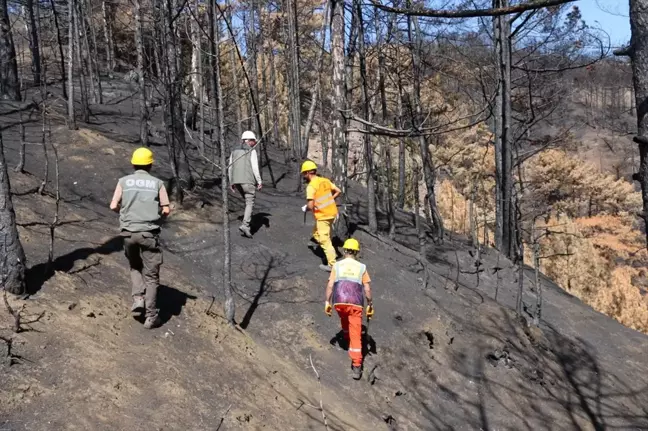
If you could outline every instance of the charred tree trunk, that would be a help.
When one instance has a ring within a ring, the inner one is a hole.
[[[270,42],[265,50],[270,66],[270,84],[269,82],[270,90],[271,108],[272,130],[272,140],[276,146],[280,146],[279,123],[279,107],[277,98],[276,77],[276,67],[275,58]]]
[[[637,135],[633,140],[639,145],[639,172],[633,175],[633,179],[639,182],[641,186],[643,206],[642,217],[645,224],[646,239],[648,248],[648,114],[648,0],[630,0],[630,11],[631,39],[630,46],[626,49],[614,52],[618,55],[630,55],[633,74],[634,103],[636,107],[637,125]]]
[[[92,40],[92,51],[89,52],[94,69],[97,86],[97,100],[99,104],[103,104],[103,94],[101,80],[101,68],[98,59],[98,48],[95,27],[92,21],[94,15],[91,0],[86,0],[87,10],[86,16],[88,23]]]
[[[65,58],[62,41],[59,21],[57,12],[54,0],[50,0],[50,3],[52,10],[56,32],[57,43],[58,47],[60,63],[60,71],[62,79],[62,83],[63,97],[67,99],[66,70],[65,63]]]
[[[82,54],[84,64],[82,66],[88,76],[89,90],[92,99],[92,103],[98,103],[98,99],[97,89],[95,86],[95,79],[97,75],[95,73],[95,69],[88,37],[88,26],[86,20],[86,14],[84,0],[79,0],[77,3],[77,18],[79,27],[82,31],[83,38],[80,47],[80,51]]]
[[[109,75],[111,78],[114,71],[115,67],[115,54],[113,30],[112,23],[113,18],[111,9],[108,2],[106,0],[102,0],[102,14],[104,30],[104,37],[107,63]]]
[[[29,19],[30,41],[30,48],[32,56],[32,62],[31,66],[34,82],[35,85],[39,85],[41,81],[41,61],[39,40],[38,33],[38,26],[34,10],[34,0],[26,0],[26,6]]]
[[[439,242],[443,241],[443,223],[436,204],[435,186],[436,180],[436,170],[433,164],[429,150],[428,140],[425,135],[420,135],[418,139],[423,172],[424,181],[426,185],[427,193],[426,199],[429,211],[425,211],[431,218],[431,227],[433,236],[435,241]],[[408,30],[413,71],[413,80],[412,103],[414,112],[412,116],[412,126],[413,130],[418,131],[419,127],[423,121],[423,117],[420,98],[421,60],[421,38],[417,17],[408,18]],[[412,32],[412,23],[414,27],[414,35]]]
[[[509,18],[505,16],[498,16],[493,19],[494,24],[495,54],[497,60],[496,75],[498,80],[494,115],[495,127],[496,187],[496,230],[495,237],[496,247],[509,258],[513,258],[517,252],[516,239],[516,227],[513,179],[513,156],[510,132],[511,102],[511,46],[510,35],[511,31]],[[493,7],[505,7],[509,6],[509,0],[493,0]]]
[[[333,164],[334,180],[337,186],[345,193],[347,184],[347,171],[348,149],[346,134],[346,120],[342,113],[347,108],[346,104],[345,85],[345,66],[344,43],[345,38],[344,7],[344,2],[341,0],[331,0],[331,37],[332,53],[333,83],[333,95],[334,105],[332,111],[333,134],[332,132]]]
[[[365,169],[367,173],[367,211],[368,227],[370,232],[376,233],[378,229],[376,203],[376,195],[375,191],[376,185],[374,168],[373,151],[371,136],[367,133],[363,134],[365,158]],[[367,79],[365,43],[364,22],[362,14],[362,7],[359,0],[354,0],[354,6],[356,11],[356,15],[358,31],[358,51],[362,91],[363,119],[369,122],[371,121],[369,89]]]
[[[287,35],[288,57],[289,61],[287,62],[290,88],[289,89],[290,125],[289,123],[291,144],[293,151],[293,158],[299,161],[307,158],[307,148],[301,140],[301,109],[300,86],[300,71],[299,58],[298,35],[296,0],[286,0],[287,16]],[[301,186],[301,182],[297,183]]]
[[[192,96],[191,108],[188,108],[187,125],[191,130],[197,130],[197,125],[198,111],[203,98],[204,90],[203,79],[201,71],[202,57],[202,45],[200,17],[201,13],[196,1],[192,6],[193,11],[189,19],[190,37],[192,49],[191,50],[191,70]],[[205,156],[205,149],[204,142],[201,138],[198,145],[201,156]]]
[[[140,112],[140,143],[144,146],[148,146],[148,119],[149,115],[148,111],[145,76],[144,69],[144,51],[143,28],[143,24],[141,0],[134,0],[133,9],[135,20],[135,41],[137,60],[137,68],[136,70],[139,90]]]
[[[213,92],[215,107],[217,115],[218,133],[218,138],[220,146],[220,157],[222,201],[223,232],[224,252],[222,280],[225,299],[224,308],[225,315],[227,320],[230,325],[234,325],[235,311],[235,306],[232,292],[231,279],[231,252],[229,218],[229,196],[228,194],[229,184],[227,164],[229,159],[228,148],[225,142],[225,127],[223,98],[221,80],[220,55],[220,32],[215,23],[213,2],[210,2],[209,8],[210,20],[211,44],[210,48],[213,53],[213,71],[212,82],[214,86]]]
[[[89,122],[90,117],[90,113],[88,100],[86,76],[86,70],[83,65],[81,50],[82,47],[80,41],[80,29],[78,11],[76,1],[73,1],[72,7],[73,7],[71,18],[74,29],[74,37],[73,42],[76,61],[80,71],[79,76],[81,102],[82,116],[84,122]]]
[[[75,131],[77,128],[74,103],[74,53],[75,49],[74,36],[74,15],[75,13],[74,0],[68,0],[68,11],[69,15],[68,32],[68,54],[67,58],[68,64],[67,84],[68,88],[67,94],[68,128]]]
[[[306,148],[306,155],[301,156],[304,160],[307,157],[310,133],[315,115],[315,113],[319,100],[321,85],[321,75],[325,48],[326,36],[326,32],[329,20],[330,2],[326,0],[321,29],[321,46],[318,52],[316,64],[317,81],[311,92],[311,101],[306,122],[303,133],[302,140]]]
[[[0,0],[0,94],[0,98],[9,98],[17,101],[21,101],[20,83],[18,76],[17,58],[11,28],[7,0]]]
[[[235,49],[230,49],[229,61],[231,69],[231,80],[233,95],[233,101],[230,103],[234,106],[236,122],[237,139],[240,139],[243,131],[241,107],[240,89],[237,68],[238,61],[237,61]],[[232,4],[228,0],[227,5],[226,19],[228,27],[232,25]],[[233,41],[234,45],[237,42]]]
[[[19,295],[25,292],[25,281],[26,257],[19,238],[11,196],[11,190],[8,172],[8,167],[5,161],[2,136],[0,131],[0,252],[0,280],[5,291]]]
[[[397,204],[398,208],[402,210],[405,204],[406,187],[406,150],[405,141],[403,138],[399,138],[399,158],[398,181],[398,195]],[[398,108],[397,119],[399,127],[402,129],[404,124],[403,117],[402,94],[402,86],[399,80],[397,100]]]

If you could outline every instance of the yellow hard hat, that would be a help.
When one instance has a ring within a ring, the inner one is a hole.
[[[343,247],[346,250],[358,251],[360,250],[360,246],[358,241],[357,240],[353,238],[349,238],[344,242]]]
[[[144,166],[153,164],[153,153],[147,148],[142,147],[135,150],[133,153],[131,160],[131,164],[140,166]]]
[[[303,173],[308,171],[317,170],[317,165],[312,161],[308,160],[304,162],[303,163],[301,167],[301,173]]]

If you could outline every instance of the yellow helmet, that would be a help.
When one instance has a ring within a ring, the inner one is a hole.
[[[135,150],[133,153],[131,160],[131,164],[140,166],[144,166],[153,164],[153,153],[147,148],[142,147]]]
[[[303,163],[301,167],[301,173],[308,172],[308,171],[317,170],[317,165],[312,161],[308,160],[304,162]]]
[[[360,250],[360,246],[358,241],[357,240],[353,238],[349,238],[344,242],[343,247],[345,250],[358,251]]]

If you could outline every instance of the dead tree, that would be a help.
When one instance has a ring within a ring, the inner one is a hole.
[[[615,51],[615,55],[622,56],[629,56],[631,60],[633,76],[633,82],[637,121],[637,135],[633,140],[639,147],[639,172],[634,174],[632,178],[640,183],[642,195],[643,209],[641,216],[645,224],[646,239],[648,248],[648,114],[648,11],[648,0],[630,0],[630,13],[631,35],[630,45],[626,48]]]
[[[3,251],[3,266],[4,268],[2,276],[4,282],[3,289],[11,293],[18,295],[23,294],[26,288],[25,283],[26,258],[18,233],[11,194],[11,188],[8,173],[8,167],[5,160],[2,136],[0,131],[0,242],[0,247]]]
[[[90,110],[88,101],[87,82],[86,78],[87,70],[84,66],[81,53],[82,47],[80,41],[80,28],[77,4],[77,0],[71,0],[72,11],[70,17],[71,21],[70,25],[73,25],[73,39],[72,43],[74,47],[73,51],[75,55],[77,65],[80,71],[79,77],[82,117],[84,122],[89,122],[90,116]]]
[[[8,98],[17,101],[21,101],[20,82],[18,76],[17,58],[12,33],[7,0],[0,0],[0,98]]]
[[[334,179],[337,186],[341,188],[342,192],[346,194],[347,178],[348,143],[346,137],[346,120],[343,113],[346,109],[345,80],[345,57],[344,53],[345,35],[344,8],[344,1],[340,0],[331,0],[331,34],[333,81],[333,97],[334,103],[332,114],[333,131],[332,134],[333,164]]]
[[[31,66],[34,82],[35,85],[39,85],[41,81],[41,62],[39,38],[38,26],[36,16],[34,12],[34,0],[26,0],[26,7],[28,12],[30,36],[29,40],[32,57],[32,62]]]
[[[365,168],[367,176],[367,216],[369,229],[372,233],[376,233],[378,229],[376,205],[376,187],[373,152],[373,148],[370,134],[367,133],[363,134],[365,158]],[[361,98],[363,107],[363,117],[367,122],[371,122],[370,102],[369,85],[367,81],[367,74],[364,24],[362,6],[359,0],[354,0],[353,4],[358,22],[358,55],[359,59],[362,94]]]
[[[494,120],[494,131],[496,171],[496,220],[495,239],[496,247],[509,258],[513,257],[518,250],[515,243],[516,233],[515,207],[514,202],[513,158],[512,143],[510,138],[511,112],[511,25],[508,16],[498,16],[493,18],[493,30],[496,64],[497,91],[493,116]],[[493,8],[509,7],[509,0],[493,0]]]
[[[50,0],[56,33],[57,43],[59,54],[60,66],[60,71],[62,79],[62,90],[64,99],[67,99],[67,87],[66,76],[65,57],[63,49],[63,44],[61,36],[60,26],[58,18],[58,13],[55,4],[55,0]]]
[[[102,0],[102,13],[104,32],[103,31],[105,46],[106,56],[109,75],[111,78],[114,71],[115,67],[115,54],[113,30],[113,14],[110,5],[110,1]]]
[[[67,98],[68,128],[71,130],[76,130],[77,128],[74,103],[74,53],[75,49],[74,36],[74,18],[75,13],[74,0],[68,0],[68,12],[69,16],[68,31],[68,46],[67,65],[68,69],[67,78],[67,84],[68,88],[67,93]]]
[[[141,0],[134,0],[133,6],[135,19],[135,43],[137,59],[137,81],[139,89],[140,113],[140,143],[144,146],[148,146],[148,111],[145,76],[144,69],[144,55],[143,22]]]
[[[413,79],[413,85],[411,101],[413,110],[411,121],[413,130],[418,131],[424,120],[423,112],[421,106],[421,83],[422,69],[421,62],[422,40],[417,17],[408,17],[407,23],[410,54],[412,59]],[[438,242],[442,242],[444,233],[443,223],[439,212],[436,203],[435,182],[436,184],[436,170],[430,154],[427,135],[419,134],[418,138],[421,161],[423,172],[423,178],[426,185],[427,193],[426,199],[429,210],[427,213],[431,218],[432,224],[431,228],[434,239]]]
[[[293,158],[298,161],[305,159],[307,156],[307,145],[301,141],[301,111],[299,50],[296,0],[289,0],[285,1],[287,26],[286,24],[287,50],[286,60],[289,89],[289,103],[290,119],[289,130],[290,142],[293,153]]]
[[[214,42],[214,69],[213,69],[216,97],[216,106],[219,136],[220,150],[221,181],[222,197],[223,237],[224,252],[222,280],[225,299],[224,310],[226,318],[230,325],[234,325],[235,313],[235,306],[232,292],[231,279],[231,249],[230,238],[229,217],[228,172],[227,165],[229,158],[228,151],[228,147],[225,142],[225,126],[220,61],[220,32],[212,26],[212,31],[211,35]],[[214,13],[213,6],[210,5],[212,18]]]

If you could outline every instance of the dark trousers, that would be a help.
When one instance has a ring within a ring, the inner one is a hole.
[[[130,272],[132,284],[132,297],[143,296],[145,300],[146,310],[146,317],[156,317],[158,313],[156,305],[157,292],[159,283],[159,275],[160,267],[163,262],[162,250],[159,247],[159,234],[152,232],[132,232],[123,231],[125,253],[130,265]]]

